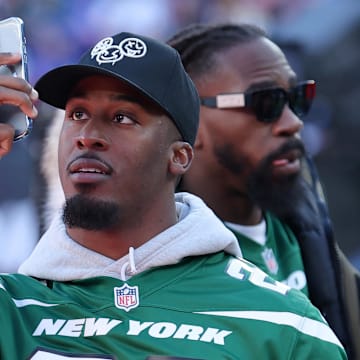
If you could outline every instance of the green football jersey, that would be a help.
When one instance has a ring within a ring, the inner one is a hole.
[[[134,276],[126,282],[110,277],[99,277],[67,282],[43,282],[20,274],[0,276],[0,359],[8,360],[120,359],[167,359],[171,356],[183,359],[274,359],[278,360],[289,359],[347,359],[343,348],[317,310],[302,293],[273,280],[259,269],[246,261],[235,258],[222,252],[210,256],[190,257],[175,265],[155,268]]]
[[[235,234],[239,242],[244,258],[256,265],[276,280],[284,283],[293,288],[300,290],[308,296],[308,289],[300,248],[297,239],[289,227],[278,219],[267,212],[265,216],[266,226],[266,243],[263,245],[258,243],[229,227],[231,231]]]

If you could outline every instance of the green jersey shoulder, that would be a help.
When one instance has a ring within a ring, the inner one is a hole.
[[[170,356],[186,359],[304,359],[312,358],[347,359],[343,348],[320,314],[302,293],[274,280],[249,262],[221,252],[210,256],[190,257],[175,265],[155,268],[137,275],[126,282],[110,277],[98,277],[68,282],[45,282],[21,275],[4,275],[0,277],[0,326],[3,331],[0,340],[0,359],[54,360],[77,359],[149,359],[153,356]]]
[[[263,244],[257,242],[243,234],[229,227],[238,239],[244,258],[248,260],[270,275],[271,277],[288,285],[293,288],[300,290],[308,296],[307,280],[305,275],[301,252],[297,239],[291,229],[285,224],[268,212],[265,213],[266,229],[266,242]]]

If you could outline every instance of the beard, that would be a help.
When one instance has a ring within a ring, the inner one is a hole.
[[[305,190],[305,183],[300,173],[292,174],[285,176],[273,176],[272,169],[272,164],[275,159],[287,151],[294,149],[299,149],[304,155],[304,148],[300,141],[295,140],[286,144],[277,151],[264,158],[257,168],[252,172],[248,178],[246,185],[248,194],[252,201],[262,208],[274,213],[276,216],[283,217],[291,212],[296,211],[303,199]]]
[[[262,210],[270,212],[281,220],[287,223],[292,227],[297,227],[309,229],[315,227],[317,216],[316,206],[314,200],[314,196],[309,185],[304,178],[301,173],[293,174],[286,176],[274,176],[272,172],[272,162],[282,154],[290,150],[295,149],[300,150],[304,158],[305,152],[303,144],[300,140],[294,139],[285,144],[278,150],[270,154],[262,160],[258,167],[249,173],[245,182],[246,188],[246,195]],[[234,174],[239,175],[243,175],[249,170],[249,162],[246,158],[236,159],[233,152],[228,148],[216,149],[216,155],[221,164]]]
[[[70,228],[79,228],[87,230],[96,231],[110,229],[116,227],[120,220],[120,207],[114,202],[92,199],[79,194],[71,198],[66,200],[63,211],[63,223]]]

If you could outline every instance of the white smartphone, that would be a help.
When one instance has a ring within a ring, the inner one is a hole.
[[[22,19],[17,17],[11,17],[0,21],[0,52],[4,52],[21,53],[21,61],[14,65],[0,65],[0,75],[9,75],[22,78],[28,81],[28,68],[27,64],[26,41],[24,30],[24,23]],[[24,138],[31,131],[32,125],[32,120],[19,110],[20,111],[11,111],[12,115],[5,118],[0,117],[0,122],[10,123],[15,129],[14,141]],[[4,105],[2,106],[14,107],[10,105]]]

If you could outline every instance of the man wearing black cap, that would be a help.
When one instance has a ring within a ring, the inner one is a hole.
[[[18,274],[0,276],[0,359],[134,359],[271,359],[310,358],[347,359],[342,345],[317,310],[301,293],[273,280],[253,265],[243,260],[236,238],[200,199],[187,193],[173,194],[178,180],[189,168],[193,155],[192,149],[198,125],[199,99],[192,82],[184,70],[177,52],[168,46],[139,35],[123,33],[101,40],[85,54],[79,64],[60,67],[44,75],[35,86],[42,101],[66,110],[59,143],[59,170],[66,201],[63,211],[54,220],[30,256],[20,267]],[[31,86],[23,80],[4,77],[0,79],[0,102],[16,104],[29,116],[37,116],[33,104],[37,96]],[[11,146],[12,131],[6,124],[0,127],[0,155],[5,155]],[[0,54],[0,64],[13,64],[19,59],[14,56]]]

